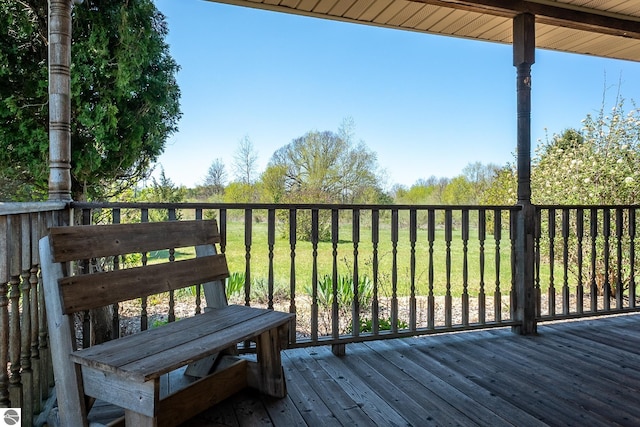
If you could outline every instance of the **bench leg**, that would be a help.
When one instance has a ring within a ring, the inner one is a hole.
[[[258,376],[258,381],[257,388],[263,393],[271,396],[280,398],[285,397],[287,393],[284,373],[281,361],[282,336],[287,337],[288,324],[278,328],[274,328],[261,334],[256,341],[257,350]]]

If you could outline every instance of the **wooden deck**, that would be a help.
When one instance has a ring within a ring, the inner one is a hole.
[[[288,398],[278,400],[261,397],[256,392],[246,391],[201,414],[184,426],[406,426],[447,425],[514,426],[570,425],[587,426],[640,426],[640,314],[539,325],[539,335],[527,337],[514,335],[507,329],[479,331],[348,345],[346,357],[335,357],[328,347],[288,350],[282,355],[288,383]]]

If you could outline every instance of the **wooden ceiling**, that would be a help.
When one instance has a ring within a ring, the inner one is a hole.
[[[224,3],[315,17],[383,27],[510,44],[512,40],[512,18],[521,13],[530,13],[536,15],[536,47],[545,49],[636,61],[640,62],[640,0],[210,0]]]

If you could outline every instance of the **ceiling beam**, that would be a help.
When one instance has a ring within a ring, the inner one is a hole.
[[[640,20],[634,17],[597,10],[592,8],[580,7],[548,0],[411,0],[421,3],[487,14],[512,18],[525,12],[536,16],[536,22],[580,30],[636,39],[640,39]]]

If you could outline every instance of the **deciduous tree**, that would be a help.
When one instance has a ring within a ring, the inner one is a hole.
[[[257,166],[258,154],[254,147],[252,142],[248,136],[244,136],[240,141],[237,151],[235,152],[233,164],[234,178],[239,182],[248,185],[255,183],[257,172]]]
[[[221,158],[216,158],[211,164],[209,168],[206,176],[204,180],[203,185],[208,188],[209,192],[214,195],[219,195],[224,192],[224,188],[226,184],[227,178],[227,174],[224,163]]]

